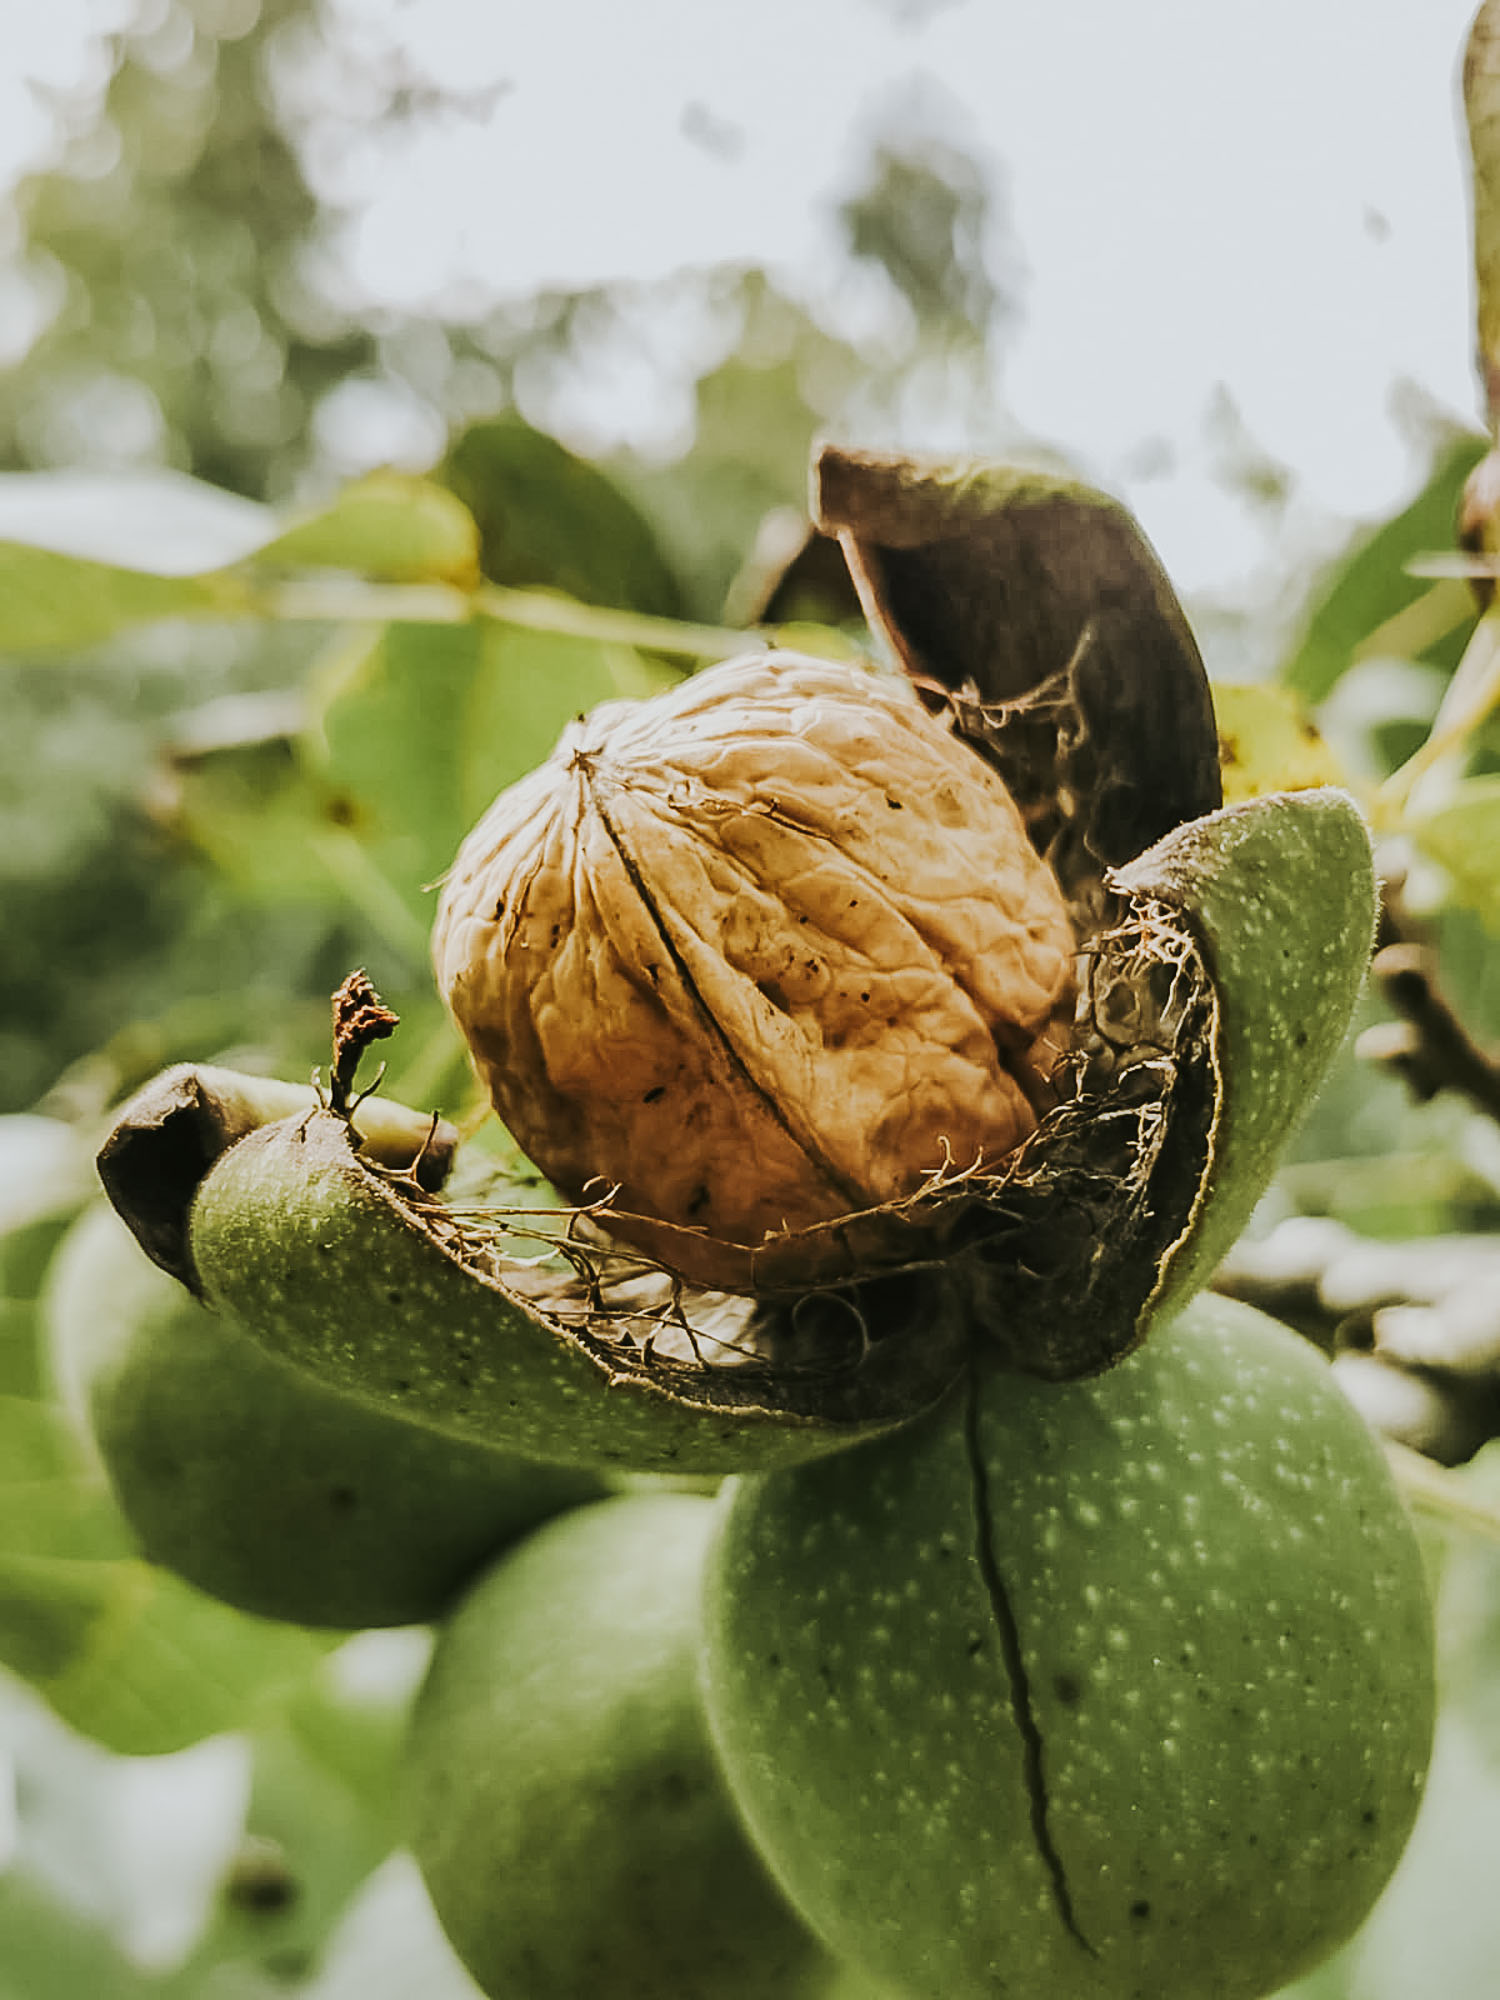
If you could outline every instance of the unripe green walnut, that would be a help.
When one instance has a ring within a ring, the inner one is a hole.
[[[539,1466],[475,1442],[449,1438],[352,1401],[269,1355],[227,1316],[211,1312],[145,1257],[117,1216],[101,1207],[81,1220],[60,1252],[48,1299],[54,1373],[97,1446],[119,1504],[148,1557],[222,1601],[262,1616],[341,1629],[420,1622],[440,1614],[464,1584],[499,1550],[556,1511],[599,1496],[603,1483],[584,1471]]]
[[[499,2000],[809,2000],[825,1992],[834,1969],[780,1897],[743,1836],[711,1753],[695,1680],[700,1576],[715,1507],[696,1495],[658,1494],[617,1498],[548,1525],[493,1567],[446,1621],[412,1719],[405,1761],[406,1831],[444,1928],[481,1987]]]
[[[925,709],[910,684],[831,662],[773,653],[720,664],[648,703],[611,702],[568,729],[549,762],[499,798],[465,844],[446,885],[433,943],[439,982],[502,1118],[551,1180],[575,1199],[616,1186],[609,1227],[694,1282],[738,1291],[848,1273],[853,1242],[829,1228],[851,1214],[910,1196],[934,1174],[999,1164],[1034,1130],[1056,1059],[1055,1016],[1071,1012],[1072,925],[1061,893],[998,773]]]
[[[832,1950],[917,2000],[1247,2000],[1274,1990],[1328,1953],[1360,1923],[1402,1851],[1420,1796],[1433,1723],[1432,1635],[1419,1553],[1380,1451],[1311,1347],[1247,1307],[1204,1296],[1110,1374],[1059,1386],[978,1370],[939,1412],[904,1432],[809,1467],[740,1481],[727,1506],[708,1579],[704,1681],[711,1724],[730,1782],[753,1833],[793,1901]]]

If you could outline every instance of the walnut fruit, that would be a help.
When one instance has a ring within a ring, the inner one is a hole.
[[[1392,1871],[1412,1826],[1430,1756],[1434,1702],[1433,1630],[1420,1549],[1380,1449],[1310,1343],[1250,1308],[1200,1296],[1119,1367],[1091,1381],[1048,1385],[978,1365],[965,1388],[920,1423],[819,1463],[732,1482],[706,1576],[702,1689],[723,1770],[758,1849],[810,1927],[881,1990],[958,2000],[1258,2000],[1311,1967],[1355,1930]]]
[[[571,1199],[614,1187],[609,1228],[692,1281],[736,1291],[844,1276],[871,1252],[870,1226],[838,1227],[844,1218],[903,1200],[936,1174],[995,1165],[1034,1130],[1070,1007],[1074,935],[1066,903],[998,774],[924,707],[911,686],[848,665],[770,653],[725,663],[646,703],[610,702],[569,728],[547,765],[501,795],[464,845],[445,888],[433,943],[439,981],[498,1112],[538,1164]]]

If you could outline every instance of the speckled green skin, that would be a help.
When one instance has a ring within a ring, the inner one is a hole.
[[[619,1377],[425,1234],[394,1190],[363,1166],[343,1122],[329,1112],[261,1128],[217,1160],[197,1191],[190,1222],[193,1255],[208,1301],[236,1314],[269,1350],[373,1408],[398,1412],[458,1438],[478,1439],[537,1459],[608,1469],[712,1473],[797,1461],[888,1426],[819,1423],[753,1407],[724,1410],[693,1404],[679,1377],[675,1398],[651,1382]]]
[[[1207,1168],[1187,1230],[1146,1308],[1146,1318],[1178,1310],[1208,1278],[1243,1229],[1346,1034],[1370,963],[1377,909],[1373,858],[1366,824],[1349,795],[1332,788],[1262,797],[1221,810],[1179,829],[1114,876],[1119,887],[1155,897],[1179,911],[1204,951],[1217,1003],[1215,1058],[1219,1090]]]
[[[1419,1800],[1433,1725],[1432,1633],[1418,1549],[1379,1450],[1311,1347],[1248,1308],[1206,1296],[1119,1368],[1089,1383],[1049,1385],[989,1374],[917,1427],[819,1466],[735,1482],[709,1569],[703,1677],[710,1720],[729,1779],[754,1834],[801,1911],[836,1952],[920,2000],[1248,2000],[1273,1990],[1338,1945],[1365,1915],[1401,1852]]]
[[[415,1623],[439,1616],[468,1580],[501,1549],[559,1510],[599,1496],[602,1482],[584,1472],[539,1466],[360,1407],[270,1357],[228,1320],[209,1311],[146,1259],[114,1213],[102,1208],[83,1219],[61,1251],[48,1302],[54,1370],[69,1400],[89,1425],[122,1510],[149,1557],[223,1601],[266,1617],[340,1629]]]
[[[479,1984],[498,2000],[798,2000],[827,1990],[833,1969],[774,1888],[736,1821],[710,1748],[694,1679],[701,1567],[715,1512],[712,1501],[688,1495],[634,1495],[582,1510],[545,1528],[482,1579],[444,1628],[412,1721],[405,1766],[406,1831],[445,1929]]]

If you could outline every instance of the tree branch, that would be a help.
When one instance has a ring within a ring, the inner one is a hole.
[[[1363,1058],[1394,1070],[1423,1103],[1445,1089],[1457,1090],[1488,1116],[1500,1122],[1500,1060],[1486,1051],[1471,1036],[1440,987],[1436,957],[1427,947],[1409,942],[1386,944],[1376,955],[1371,970],[1398,1020],[1368,1029],[1359,1039],[1356,1052]]]

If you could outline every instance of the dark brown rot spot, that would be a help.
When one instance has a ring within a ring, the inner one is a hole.
[[[652,1088],[643,1095],[642,1102],[648,1104],[657,1103],[666,1094],[666,1086],[660,1085]]]

